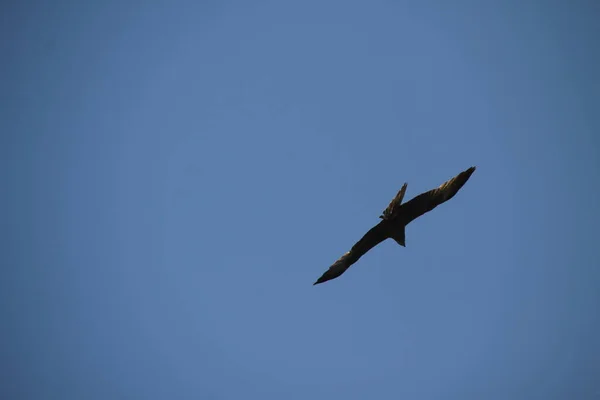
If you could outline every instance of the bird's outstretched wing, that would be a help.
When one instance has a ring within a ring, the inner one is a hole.
[[[397,194],[392,200],[379,218],[387,220],[393,219],[399,210],[404,196],[407,188],[407,184],[405,182]]]
[[[313,285],[319,284],[338,277],[342,274],[363,255],[378,244],[388,238],[388,221],[382,221],[372,228],[352,247],[350,251],[346,253],[335,262],[331,266]]]
[[[471,167],[441,185],[438,188],[428,191],[417,196],[402,205],[398,213],[405,225],[422,215],[432,210],[436,207],[452,198],[461,188],[467,181],[477,167]]]

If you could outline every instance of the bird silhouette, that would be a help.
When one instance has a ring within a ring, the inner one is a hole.
[[[352,248],[336,261],[330,267],[313,285],[319,284],[336,278],[341,275],[362,256],[371,249],[388,238],[395,240],[401,246],[405,247],[405,227],[411,222],[420,216],[432,210],[439,205],[454,197],[477,168],[473,166],[447,181],[435,189],[425,192],[402,204],[407,186],[406,182],[380,216],[382,220],[365,234]]]

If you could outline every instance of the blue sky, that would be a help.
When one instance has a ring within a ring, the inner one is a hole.
[[[34,2],[9,2],[1,6],[0,166],[3,191],[0,292],[1,398],[14,399],[512,399],[595,399],[600,397],[600,253],[598,246],[600,159],[600,52],[598,48],[600,7],[595,2],[375,1],[269,1]],[[408,226],[405,249],[388,240],[371,251],[340,278],[314,288],[311,283],[372,226],[404,181],[408,183],[407,199],[438,185],[473,164],[479,168],[456,197]]]

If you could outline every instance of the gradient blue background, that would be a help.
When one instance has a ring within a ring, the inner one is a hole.
[[[600,3],[592,1],[487,2],[483,1],[165,1],[139,3],[118,1],[4,2],[0,19],[2,224],[0,298],[0,398],[7,399],[575,399],[600,399],[600,252],[598,248],[600,161]],[[473,164],[479,168],[457,197],[408,226],[406,249],[388,240],[367,254],[341,278],[313,288],[312,283],[371,226],[405,180],[409,183],[407,198],[434,187]]]

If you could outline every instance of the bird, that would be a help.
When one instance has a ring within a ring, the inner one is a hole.
[[[352,265],[358,261],[364,254],[380,243],[390,238],[397,242],[400,246],[405,247],[405,228],[409,223],[455,196],[477,168],[472,166],[442,184],[438,187],[416,196],[406,203],[402,203],[407,187],[407,183],[404,184],[380,216],[381,221],[367,232],[353,247],[336,261],[329,268],[313,285],[320,284],[339,277]]]

